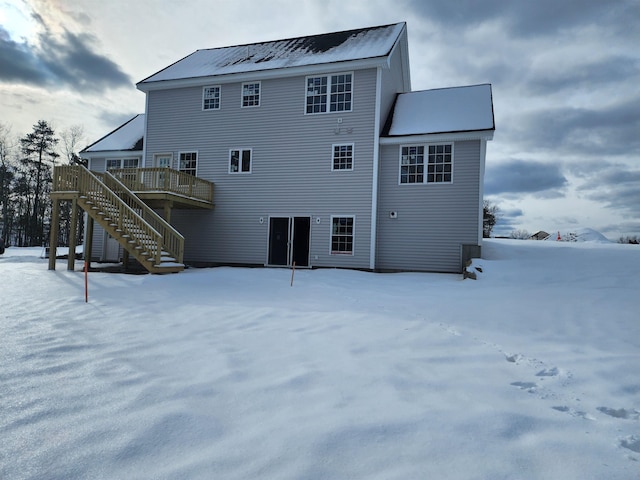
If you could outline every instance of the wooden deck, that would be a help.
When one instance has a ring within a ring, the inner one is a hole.
[[[213,208],[213,183],[167,168],[118,169],[104,173],[90,171],[80,165],[55,166],[51,198],[53,202],[53,218],[50,243],[54,260],[59,219],[59,202],[71,200],[74,212],[78,206],[88,213],[91,227],[94,219],[148,270],[153,273],[177,272],[183,269],[184,238],[169,223],[172,208]],[[155,208],[164,208],[164,219],[153,212]],[[55,259],[48,267],[55,270]],[[68,269],[73,269],[70,261]]]

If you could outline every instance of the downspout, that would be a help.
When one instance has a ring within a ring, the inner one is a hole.
[[[148,111],[149,95],[148,90],[145,94],[145,116],[143,136],[143,159],[142,166],[146,168],[147,166],[147,145],[148,141],[147,136],[147,127],[149,119]],[[151,165],[152,168],[155,165]]]
[[[382,72],[382,66],[377,66],[376,90],[375,109],[374,132],[373,159],[372,185],[371,202],[371,221],[370,244],[370,257],[369,268],[375,271],[376,263],[377,230],[378,181],[379,171],[380,128],[381,104]]]
[[[484,137],[480,141],[480,170],[479,174],[480,178],[479,185],[479,216],[478,246],[482,247],[483,241],[483,208],[484,184],[485,164],[487,141]]]

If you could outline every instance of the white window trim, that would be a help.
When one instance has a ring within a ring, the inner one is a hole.
[[[399,145],[398,168],[398,185],[402,186],[431,185],[450,185],[454,183],[454,167],[455,157],[454,152],[455,146],[455,142],[451,141],[441,141],[443,142],[438,142],[419,144],[403,144]],[[428,152],[429,146],[436,146],[438,145],[451,145],[451,180],[447,182],[427,182],[428,168]],[[418,147],[420,146],[424,147],[424,161],[423,182],[405,183],[401,183],[402,152],[403,147]]]
[[[343,143],[338,143],[332,144],[331,151],[331,171],[342,172],[349,172],[354,170],[355,164],[355,143],[351,142],[345,142]],[[335,152],[335,147],[339,146],[351,146],[352,151],[351,162],[351,168],[339,169],[334,168],[335,164],[335,160],[334,156]]]
[[[330,217],[329,230],[329,256],[355,256],[356,234],[356,228],[355,230],[356,222],[356,215],[351,215],[344,214],[342,215],[331,215]],[[353,218],[352,229],[352,251],[342,253],[338,252],[334,252],[332,248],[333,228],[333,222],[334,218]]]
[[[262,88],[261,81],[251,81],[249,82],[243,82],[241,85],[241,93],[240,104],[241,108],[256,108],[261,106],[262,94]],[[259,86],[258,102],[257,105],[250,105],[244,106],[244,89],[245,85],[253,85],[256,84]]]
[[[195,176],[198,176],[199,162],[200,157],[199,156],[199,151],[197,150],[182,150],[178,152],[177,163],[177,170],[183,173],[187,173],[181,169],[181,163],[180,165],[181,159],[181,154],[191,153],[195,153],[196,155],[196,169]]]
[[[221,85],[207,85],[209,86],[204,86],[202,89],[202,96],[201,107],[202,111],[206,111],[219,110],[221,109],[222,99],[222,89]],[[216,108],[205,108],[205,95],[206,89],[210,89],[211,88],[219,88],[218,107]]]
[[[309,75],[305,77],[304,86],[304,115],[309,115],[341,114],[352,112],[354,108],[355,76],[353,71],[348,71],[346,72],[340,72],[324,74]],[[338,75],[351,75],[351,108],[348,110],[335,111],[335,112],[330,111],[331,77]],[[307,103],[306,105],[308,78],[327,77],[327,101],[326,106],[327,108],[325,112],[307,113]]]
[[[233,175],[244,174],[251,174],[253,169],[253,164],[254,160],[253,155],[253,148],[241,147],[237,147],[235,148],[230,148],[228,158],[228,173]],[[240,162],[239,167],[239,171],[235,172],[231,170],[231,156],[233,151],[240,151],[241,153],[239,161]],[[242,151],[250,151],[250,167],[249,171],[241,171],[242,159]]]

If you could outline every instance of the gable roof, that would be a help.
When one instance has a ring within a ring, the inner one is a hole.
[[[310,36],[219,48],[198,50],[138,83],[138,88],[157,82],[177,80],[287,68],[384,57],[390,54],[399,37],[406,27],[405,22],[400,23]]]
[[[399,136],[495,130],[491,85],[487,84],[420,91],[399,94],[383,136],[390,137]]]
[[[145,114],[139,114],[126,122],[122,125],[100,139],[82,150],[80,153],[85,153],[109,151],[142,151],[143,147],[145,122]]]

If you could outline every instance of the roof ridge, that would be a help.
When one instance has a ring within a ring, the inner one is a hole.
[[[316,34],[285,38],[283,39],[276,39],[233,45],[229,45],[217,47],[211,47],[199,49],[196,49],[193,53],[201,51],[206,51],[222,49],[227,49],[245,47],[268,44],[282,43],[313,38],[344,34],[348,34],[352,35],[357,32],[358,33],[392,27],[397,25],[406,24],[406,22],[396,22],[388,24],[344,30],[331,32],[320,33]]]

